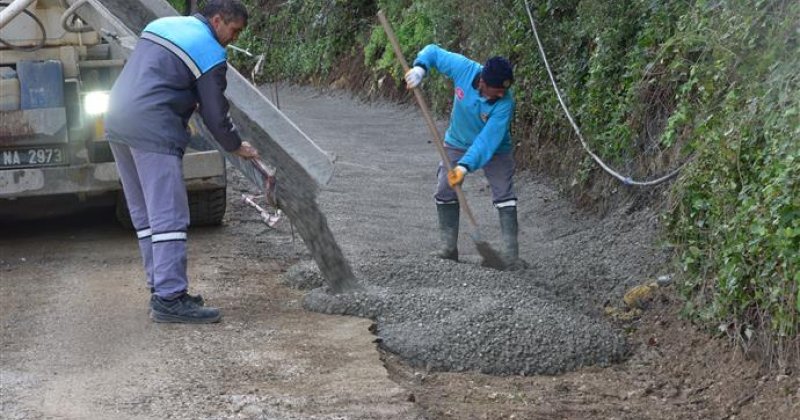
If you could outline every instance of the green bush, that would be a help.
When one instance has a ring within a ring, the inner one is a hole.
[[[673,128],[694,138],[697,160],[674,189],[675,207],[668,218],[673,239],[679,247],[682,266],[687,274],[683,290],[690,300],[691,312],[707,320],[734,326],[736,331],[762,327],[780,338],[797,336],[800,307],[800,113],[799,77],[800,60],[797,24],[800,13],[800,3],[761,2],[731,2],[723,7],[707,8],[687,17],[686,38],[703,36],[705,40],[700,58],[692,64],[680,101],[688,115]]]

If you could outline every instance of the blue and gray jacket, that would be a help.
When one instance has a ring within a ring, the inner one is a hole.
[[[146,26],[136,46],[112,88],[106,120],[106,133],[109,141],[120,142],[141,150],[182,156],[190,139],[190,135],[187,129],[190,117],[197,107],[204,122],[218,143],[228,152],[240,148],[241,139],[232,122],[229,113],[229,103],[225,97],[227,64],[225,48],[218,42],[213,31],[206,18],[200,15],[187,17],[169,17],[157,19]]]
[[[419,52],[413,65],[425,68],[428,73],[433,67],[453,80],[455,90],[450,124],[445,134],[445,145],[467,151],[458,163],[471,172],[479,169],[486,165],[496,153],[511,153],[512,147],[509,129],[515,106],[512,90],[508,90],[503,98],[493,101],[489,101],[481,96],[478,90],[478,82],[483,66],[461,55],[447,51],[431,43]]]

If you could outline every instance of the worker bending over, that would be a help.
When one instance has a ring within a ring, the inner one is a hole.
[[[452,187],[462,184],[466,175],[482,168],[491,188],[493,203],[498,210],[504,247],[505,268],[511,270],[524,268],[525,263],[519,259],[518,243],[517,199],[513,185],[514,163],[511,138],[509,131],[515,105],[512,92],[509,88],[513,82],[513,70],[509,60],[498,56],[490,58],[483,66],[461,55],[432,44],[423,48],[418,54],[413,66],[405,75],[407,88],[412,89],[418,87],[424,77],[431,69],[435,69],[452,79],[455,89],[450,124],[445,134],[444,147],[452,168],[449,172],[445,170],[445,162],[440,162],[437,173],[438,181],[435,195],[442,246],[436,255],[442,259],[458,260],[457,245],[460,209],[456,194]]]

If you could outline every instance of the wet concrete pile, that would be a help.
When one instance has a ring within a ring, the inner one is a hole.
[[[309,292],[304,302],[306,308],[318,312],[366,317],[376,320],[379,342],[384,348],[401,356],[413,365],[430,370],[459,371],[470,370],[493,374],[555,374],[588,365],[604,365],[621,360],[626,352],[625,340],[619,331],[601,319],[593,318],[566,304],[532,281],[530,274],[501,272],[483,268],[474,264],[455,263],[419,257],[395,258],[386,256],[367,259],[355,265],[356,274],[366,284],[362,292],[341,295],[330,294],[328,288],[320,287]],[[319,286],[321,278],[312,266],[305,264],[291,269],[286,274],[286,282],[297,287]]]

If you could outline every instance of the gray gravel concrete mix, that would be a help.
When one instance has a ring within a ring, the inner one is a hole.
[[[474,265],[440,261],[433,258],[405,257],[377,257],[359,266],[360,278],[371,286],[363,293],[331,295],[322,288],[315,289],[305,298],[305,307],[327,313],[357,315],[377,320],[379,342],[386,348],[401,355],[413,364],[432,370],[476,371],[498,374],[553,374],[591,364],[607,364],[621,359],[625,351],[624,339],[604,322],[576,312],[556,303],[523,276],[478,268]]]
[[[438,157],[417,109],[379,102],[363,103],[346,95],[316,93],[306,89],[282,86],[281,109],[321,146],[338,157],[334,181],[320,193],[319,200],[334,233],[365,290],[354,294],[330,295],[323,286],[309,292],[303,306],[313,311],[369,317],[377,323],[375,331],[382,346],[418,366],[432,370],[475,371],[496,374],[553,374],[592,364],[604,365],[623,359],[626,353],[624,334],[602,319],[602,307],[617,303],[627,287],[656,279],[669,254],[657,244],[657,220],[637,203],[631,203],[601,218],[577,210],[543,179],[523,172],[515,180],[519,197],[520,256],[532,265],[528,270],[506,273],[482,268],[463,219],[459,246],[463,262],[441,261],[427,255],[437,247],[438,237],[433,191]],[[481,173],[468,175],[464,190],[487,240],[500,250],[498,213],[492,208],[489,187]],[[320,274],[310,262],[303,262],[287,271],[283,282],[300,288],[322,286]]]

